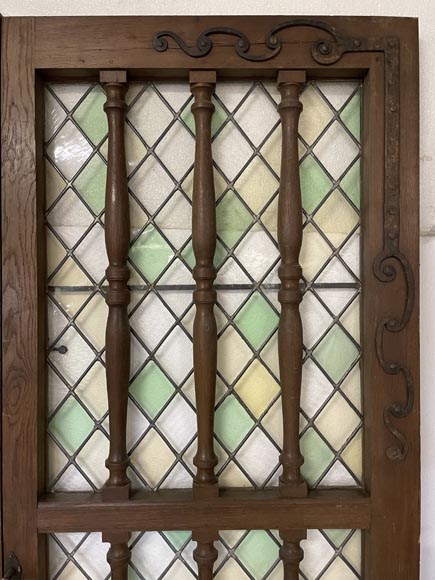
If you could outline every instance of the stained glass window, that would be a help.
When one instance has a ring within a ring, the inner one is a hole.
[[[126,131],[131,223],[130,266],[132,357],[128,422],[129,474],[134,488],[151,490],[192,486],[196,431],[192,354],[193,303],[191,217],[194,147],[194,127],[188,83],[142,83],[129,86]],[[218,240],[215,257],[217,273],[218,369],[214,445],[219,458],[218,472],[220,485],[258,488],[277,485],[282,421],[277,354],[278,291],[276,222],[281,140],[277,90],[273,82],[219,82],[214,96],[213,143]],[[107,477],[108,427],[104,361],[105,301],[104,195],[107,151],[107,128],[103,105],[105,97],[98,84],[51,84],[46,87],[46,191],[48,346],[48,487],[49,491],[99,490]],[[300,440],[305,462],[301,470],[310,487],[362,485],[362,416],[359,359],[360,160],[361,86],[357,81],[309,81],[303,90],[299,142],[304,234],[301,255],[304,295],[301,307],[304,337]],[[359,568],[329,531],[311,531],[307,543],[302,578],[358,578]],[[169,566],[178,566],[177,579],[190,576],[188,535],[143,534],[133,539],[132,578],[165,578],[165,568],[147,576],[143,545],[164,544]],[[279,565],[259,576],[243,563],[253,542],[267,542],[276,553],[278,538],[273,532],[251,532],[241,537],[238,556],[226,556],[233,536],[222,533],[218,578],[279,578]],[[63,577],[75,565],[85,577],[100,578],[86,569],[87,549],[107,552],[93,535],[52,536],[52,577]],[[324,567],[310,568],[309,546],[325,545]],[[343,542],[353,546],[360,533],[342,532]],[[239,576],[224,575],[234,565]]]

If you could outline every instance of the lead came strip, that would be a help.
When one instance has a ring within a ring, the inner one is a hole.
[[[281,306],[278,334],[278,348],[283,417],[283,449],[280,459],[282,470],[279,484],[281,497],[290,498],[307,496],[307,485],[301,476],[300,470],[303,460],[299,445],[299,414],[301,390],[303,347],[301,317],[299,307],[302,297],[300,286],[302,271],[299,261],[299,257],[302,241],[302,207],[298,160],[298,125],[302,104],[299,99],[299,92],[306,79],[305,71],[280,71],[278,75],[278,87],[281,94],[281,101],[278,108],[282,124],[282,150],[280,183],[278,207],[278,241],[281,257],[278,273],[282,285],[277,295]]]
[[[105,207],[105,240],[109,264],[106,274],[109,286],[106,296],[109,311],[106,329],[106,368],[109,414],[110,436],[110,451],[105,464],[109,471],[109,477],[102,491],[104,501],[121,501],[129,498],[130,482],[126,472],[129,462],[126,445],[127,410],[130,367],[130,328],[127,308],[130,301],[130,293],[127,286],[129,271],[127,264],[130,232],[129,209],[124,131],[126,108],[125,96],[128,89],[126,71],[101,71],[100,78],[107,96],[107,100],[104,106],[108,121],[108,156]],[[113,531],[103,533],[103,540],[112,543],[107,555],[113,580],[127,580],[130,552],[128,547],[129,533]]]

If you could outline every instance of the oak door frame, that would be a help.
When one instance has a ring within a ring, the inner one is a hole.
[[[4,18],[2,22],[1,152],[2,162],[2,280],[3,524],[3,556],[14,551],[23,567],[24,578],[46,578],[45,534],[58,531],[178,529],[303,528],[358,527],[364,529],[364,574],[368,580],[418,580],[419,563],[420,451],[419,443],[418,222],[419,155],[418,134],[418,21],[411,18],[247,16],[220,17],[46,17]],[[216,69],[219,78],[274,78],[281,69],[305,69],[309,78],[363,78],[363,89],[362,302],[362,330],[365,446],[364,460],[365,490],[314,490],[304,499],[282,499],[273,491],[223,490],[218,498],[193,501],[190,489],[138,494],[123,502],[102,502],[99,494],[45,494],[45,314],[44,169],[42,161],[44,114],[43,87],[46,80],[97,79],[100,69],[127,70],[130,79],[188,78],[189,70]],[[172,31],[174,35],[157,35],[162,31]],[[252,61],[251,54],[262,57]]]

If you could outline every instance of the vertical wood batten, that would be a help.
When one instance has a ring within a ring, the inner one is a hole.
[[[106,369],[109,415],[110,437],[110,447],[106,465],[109,471],[109,477],[102,491],[104,501],[117,501],[129,499],[130,482],[126,472],[129,462],[126,443],[127,413],[130,365],[130,330],[128,314],[130,295],[127,285],[129,277],[129,269],[127,263],[130,236],[129,207],[124,131],[125,117],[127,107],[125,99],[128,86],[126,71],[102,71],[99,76],[107,96],[107,100],[104,106],[108,121],[108,154],[105,208],[105,240],[109,264],[106,273],[109,286],[106,296],[109,311],[106,329]],[[107,556],[107,560],[111,568],[111,577],[115,580],[127,580],[130,551],[128,547],[129,533],[114,530],[103,534],[103,540],[111,543]]]
[[[216,245],[216,215],[211,140],[211,123],[214,107],[211,100],[216,82],[216,73],[212,71],[196,71],[191,73],[189,78],[194,99],[192,110],[195,120],[196,136],[194,178],[192,205],[192,240],[196,263],[193,271],[196,287],[193,297],[196,308],[193,332],[193,348],[198,437],[198,444],[194,462],[197,469],[193,482],[193,492],[195,497],[207,497],[219,495],[218,481],[214,471],[218,461],[213,444],[213,435],[217,361],[217,328],[214,313],[214,306],[216,302],[216,292],[213,287],[216,271],[213,262]]]
[[[280,71],[278,75],[278,88],[281,94],[281,101],[278,108],[282,124],[282,150],[280,184],[278,207],[278,241],[281,258],[278,274],[281,281],[278,297],[281,307],[278,334],[278,347],[283,416],[283,451],[280,457],[282,472],[279,483],[281,496],[290,498],[307,496],[307,485],[301,476],[300,469],[303,462],[299,444],[299,415],[301,388],[303,346],[301,317],[299,307],[302,297],[300,286],[302,271],[299,261],[299,257],[302,241],[302,207],[298,159],[298,125],[302,104],[299,99],[299,92],[306,79],[305,71]]]
[[[299,580],[299,567],[304,555],[303,549],[301,548],[300,543],[302,540],[306,539],[307,535],[306,530],[291,530],[287,531],[280,531],[280,536],[283,542],[283,543],[280,549],[280,556],[283,562],[284,576],[284,580]]]

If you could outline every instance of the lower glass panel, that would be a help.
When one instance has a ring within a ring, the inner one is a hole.
[[[218,556],[214,569],[214,577],[220,580],[283,580],[283,571],[279,556],[280,537],[276,531],[221,531],[216,545]],[[189,580],[197,577],[197,567],[192,555],[196,544],[191,539],[191,533],[187,531],[133,533],[130,545],[132,553],[128,579],[155,580]],[[300,543],[305,553],[300,567],[300,580],[356,580],[361,578],[362,535],[360,530],[335,530],[308,530],[307,539]],[[106,560],[108,545],[101,542],[101,535],[97,533],[52,534],[49,539],[49,580],[87,578],[91,580],[102,580],[109,577],[110,570]]]

